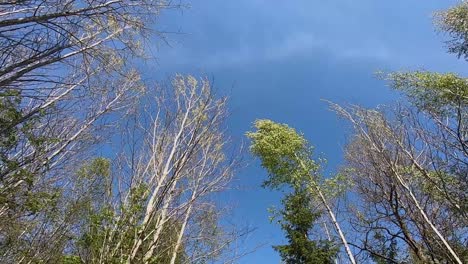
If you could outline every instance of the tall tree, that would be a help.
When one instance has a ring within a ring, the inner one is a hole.
[[[445,194],[450,190],[459,188],[457,177],[432,161],[441,157],[432,156],[433,144],[439,144],[445,138],[440,138],[434,143],[431,138],[423,136],[424,131],[433,132],[422,125],[417,113],[407,108],[400,108],[395,112],[387,114],[381,110],[369,110],[358,107],[347,109],[334,105],[335,110],[352,123],[355,128],[355,133],[346,151],[347,166],[346,175],[354,181],[354,190],[358,197],[355,208],[357,209],[355,226],[362,237],[361,243],[358,247],[367,251],[373,256],[379,253],[372,247],[375,236],[384,236],[387,247],[392,243],[402,244],[402,248],[409,251],[408,257],[419,263],[429,263],[448,260],[458,263],[461,255],[465,255],[464,250],[458,251],[465,238],[462,231],[466,223],[466,218],[454,205],[459,203],[445,199]]]
[[[332,186],[325,184],[323,179],[319,173],[319,166],[312,157],[312,149],[305,138],[293,129],[283,124],[279,124],[269,120],[256,120],[255,125],[256,131],[247,133],[247,136],[252,140],[251,151],[254,155],[260,158],[262,162],[262,166],[268,171],[270,178],[265,182],[265,186],[273,188],[279,188],[285,186],[289,187],[298,192],[294,195],[287,198],[285,206],[288,207],[291,203],[298,202],[294,199],[305,198],[300,196],[302,192],[306,192],[308,198],[313,198],[313,201],[321,205],[328,215],[340,239],[348,257],[351,263],[356,263],[354,256],[329,201],[330,197],[326,197],[327,194],[332,194],[338,186]],[[307,260],[311,252],[305,251],[290,252],[300,244],[305,245],[303,240],[296,236],[299,233],[287,229],[288,234],[288,238],[292,239],[291,248],[278,248],[284,255],[286,260],[291,259]],[[309,229],[314,214],[303,215],[305,216],[296,215],[286,209],[283,213],[286,217],[286,222],[304,232],[303,228]],[[334,255],[335,250],[327,246],[318,248],[314,247],[308,250],[319,250],[313,254],[320,257],[324,263],[328,263],[331,259],[327,259]],[[302,223],[295,223],[295,221],[306,221]],[[299,214],[303,213],[303,211],[298,211]],[[310,246],[312,243],[305,243]]]
[[[374,260],[395,262],[408,261],[419,263],[462,263],[467,261],[466,243],[467,211],[468,199],[466,195],[468,168],[468,128],[466,120],[468,116],[468,79],[453,73],[436,73],[424,71],[391,73],[386,78],[394,89],[402,92],[408,100],[394,108],[365,109],[357,106],[345,108],[332,104],[332,108],[354,125],[354,133],[346,150],[347,169],[345,174],[355,182],[353,190],[357,197],[357,204],[353,209],[355,216],[352,223],[361,238],[361,243],[355,246],[369,253]],[[451,39],[447,42],[449,52],[454,53],[459,57],[467,59],[468,27],[468,2],[463,1],[458,5],[437,14],[436,21],[438,28],[447,33]],[[397,254],[388,254],[397,250]]]
[[[280,245],[274,246],[274,250],[278,251],[283,261],[288,264],[301,263],[313,264],[314,263],[334,263],[333,259],[336,257],[337,249],[335,244],[327,239],[315,240],[311,236],[311,232],[316,224],[316,221],[320,219],[322,212],[313,207],[312,203],[313,199],[307,190],[297,190],[287,195],[283,200],[284,209],[280,211],[282,219],[279,221],[283,230],[285,231],[289,244],[285,245]]]
[[[0,3],[0,246],[0,262],[26,262],[37,257],[23,258],[25,252],[31,252],[32,244],[44,248],[43,253],[55,250],[55,243],[49,243],[51,236],[62,234],[57,228],[68,218],[57,214],[57,200],[61,193],[68,193],[71,179],[83,160],[88,160],[90,147],[106,138],[105,131],[116,117],[125,112],[145,90],[137,72],[131,67],[132,58],[143,55],[142,41],[151,33],[147,23],[153,21],[164,10],[175,6],[164,1],[131,1],[121,0],[113,1],[50,0],[6,1]],[[55,220],[49,219],[55,214]]]
[[[139,106],[140,110],[124,124],[126,133],[122,135],[122,153],[116,161],[110,187],[102,205],[90,218],[92,222],[86,222],[77,237],[83,237],[86,242],[84,248],[80,239],[75,240],[72,253],[68,256],[76,256],[88,263],[203,263],[223,257],[237,234],[219,226],[220,212],[211,199],[212,194],[224,190],[230,182],[238,160],[225,155],[228,141],[223,129],[226,99],[214,97],[209,80],[178,75],[172,79],[171,85],[158,87],[153,93],[154,97],[146,97]],[[82,257],[82,251],[90,252]]]

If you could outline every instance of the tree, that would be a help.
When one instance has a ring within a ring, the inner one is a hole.
[[[335,110],[355,126],[355,134],[347,148],[346,157],[348,162],[347,175],[354,181],[355,191],[360,197],[359,204],[364,205],[357,213],[359,229],[365,236],[361,247],[370,252],[368,237],[384,230],[389,243],[396,239],[405,243],[409,250],[422,263],[436,261],[441,255],[443,260],[451,260],[458,262],[459,255],[464,255],[463,250],[457,253],[455,249],[464,239],[462,230],[466,224],[466,217],[458,208],[463,202],[458,199],[458,185],[463,184],[458,176],[450,171],[454,168],[444,165],[444,156],[455,154],[452,148],[446,152],[439,152],[438,145],[447,145],[446,137],[437,138],[428,136],[434,132],[443,134],[444,130],[436,130],[432,125],[430,129],[422,124],[421,116],[407,108],[398,108],[394,113],[386,114],[381,110],[370,110],[354,107],[349,110],[334,105]]]
[[[70,160],[53,170],[48,171],[45,175],[58,173],[59,180],[43,186],[33,200],[23,202],[36,213],[22,220],[5,225],[0,247],[2,261],[8,263],[36,262],[73,263],[203,263],[228,257],[228,250],[239,235],[238,230],[219,225],[223,213],[212,199],[212,194],[224,190],[228,185],[238,164],[238,158],[226,155],[226,150],[229,142],[223,128],[226,98],[215,98],[209,80],[177,75],[172,80],[171,85],[158,86],[139,101],[121,120],[121,132],[114,130],[114,136],[121,140],[119,153],[114,161],[102,157]],[[74,167],[81,161],[80,168]]]
[[[171,85],[158,87],[152,97],[148,97],[138,105],[142,111],[137,111],[123,125],[125,133],[121,135],[124,142],[121,146],[121,154],[115,162],[108,184],[97,184],[107,191],[102,199],[93,199],[93,201],[101,201],[97,207],[82,215],[80,227],[69,245],[69,253],[64,252],[67,258],[76,257],[87,263],[204,263],[223,257],[233,240],[237,238],[237,234],[219,226],[221,213],[210,199],[212,193],[223,191],[230,182],[234,170],[238,163],[236,158],[230,159],[225,153],[228,142],[222,127],[225,111],[225,98],[215,98],[212,93],[210,83],[205,79],[198,80],[191,76],[176,75],[172,80]]]
[[[312,150],[305,138],[293,129],[283,124],[278,124],[269,120],[256,120],[255,125],[257,131],[253,132],[248,132],[247,136],[252,140],[251,151],[254,155],[260,158],[262,162],[262,166],[268,171],[270,178],[265,182],[265,186],[277,189],[283,186],[288,186],[297,191],[306,190],[309,196],[314,198],[314,201],[320,204],[328,214],[351,262],[355,264],[355,260],[348,243],[332,209],[328,200],[325,195],[333,193],[340,186],[328,186],[324,184],[318,172],[320,167],[312,158]],[[322,247],[317,255],[327,258],[334,255],[334,250],[330,248],[325,254],[320,254],[326,249]],[[297,257],[299,252],[293,253],[288,252],[288,248],[279,248],[288,257]],[[294,238],[293,237],[292,249],[301,241]],[[285,203],[291,203],[293,198],[289,197]],[[289,230],[288,236],[294,235],[293,230]],[[300,220],[308,220],[295,215]],[[309,256],[299,256],[299,259],[305,258]],[[284,213],[289,218],[289,211]],[[304,224],[310,224],[311,219],[309,214],[309,222]],[[322,259],[325,263],[331,260]]]
[[[421,128],[415,116],[409,112],[401,109],[393,114],[397,120],[390,120],[382,111],[368,110],[357,107],[347,110],[335,105],[336,111],[352,123],[355,128],[355,134],[347,148],[346,157],[348,163],[347,176],[353,180],[356,192],[360,198],[357,203],[361,205],[357,213],[357,221],[358,231],[364,235],[360,248],[375,254],[368,240],[384,230],[387,244],[396,239],[405,244],[410,252],[422,263],[433,261],[442,255],[445,260],[459,255],[446,249],[454,249],[454,245],[448,239],[455,241],[465,222],[447,200],[436,194],[441,182],[437,179],[439,174],[432,170],[432,164],[429,154],[431,150],[431,142],[423,141],[428,139],[420,136]],[[446,173],[442,181],[455,183]],[[446,184],[444,188],[453,189],[456,185],[450,186]]]
[[[31,245],[42,247],[44,256],[55,250],[55,244],[50,242],[51,237],[62,236],[62,225],[67,216],[58,213],[57,200],[60,195],[69,193],[70,178],[82,162],[89,159],[91,149],[105,138],[106,128],[113,124],[110,120],[124,113],[145,90],[137,72],[131,66],[132,58],[143,55],[141,41],[151,33],[147,26],[148,22],[154,21],[161,11],[175,6],[164,1],[118,1],[33,0],[29,1],[2,1],[0,16],[0,195],[0,262],[12,262],[33,261],[37,256],[25,256],[25,252],[31,252]]]
[[[325,240],[321,240],[315,241],[310,239],[310,233],[315,223],[320,217],[322,212],[318,211],[312,207],[311,202],[314,200],[306,190],[297,190],[285,197],[283,201],[284,209],[280,211],[282,218],[280,221],[282,229],[285,230],[289,245],[280,245],[274,246],[274,250],[278,251],[283,261],[289,264],[298,263],[332,263],[337,253],[337,248],[331,241]]]
[[[164,224],[170,219],[179,219],[181,224],[176,244],[176,249],[183,241],[183,234],[187,232],[194,217],[193,213],[197,210],[199,215],[204,211],[209,214],[213,207],[207,206],[209,193],[221,191],[229,183],[234,169],[237,163],[237,159],[227,159],[224,150],[227,140],[221,126],[224,118],[226,98],[216,99],[212,93],[210,84],[207,79],[198,80],[191,76],[184,76],[178,75],[173,78],[171,88],[160,89],[155,100],[149,102],[157,105],[156,114],[140,117],[143,136],[142,149],[134,161],[130,160],[129,167],[134,168],[126,183],[133,188],[143,185],[146,191],[142,193],[145,202],[140,217],[135,219],[138,224],[138,232],[134,235],[131,249],[127,256],[127,262],[134,262],[140,250],[146,253],[139,261],[148,262],[156,250]],[[204,255],[210,255],[217,251],[219,255],[226,246],[219,237],[220,245],[214,246],[213,252],[203,252]],[[193,227],[200,226],[192,222]],[[129,194],[118,194],[125,197]],[[151,123],[145,125],[146,120]],[[145,243],[150,246],[145,248]],[[174,256],[171,261],[175,260]]]
[[[468,17],[468,1],[462,1],[459,5],[455,6],[437,14],[437,25],[442,31],[447,33],[450,35],[451,39],[447,41],[449,52],[457,54],[459,58],[463,57],[468,60],[468,23],[467,25]]]
[[[355,216],[349,220],[362,241],[352,245],[368,253],[375,262],[386,261],[393,263],[404,261],[419,263],[466,263],[466,228],[468,219],[466,213],[467,198],[465,190],[467,186],[468,128],[466,123],[468,100],[468,84],[467,79],[452,73],[443,74],[423,71],[393,73],[386,76],[392,87],[404,94],[407,100],[394,108],[365,109],[357,106],[341,107],[331,103],[332,108],[353,125],[354,131],[346,150],[347,165],[344,173],[354,182],[352,192],[358,197],[356,204],[351,209]],[[467,2],[464,1],[457,6],[437,14],[437,26],[450,35],[451,39],[448,43],[449,52],[455,53],[460,57],[467,58]]]

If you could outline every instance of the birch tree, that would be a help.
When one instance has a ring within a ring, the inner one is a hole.
[[[214,97],[210,84],[206,79],[197,79],[191,76],[176,75],[169,86],[162,86],[156,89],[153,97],[146,97],[136,113],[136,117],[124,126],[129,133],[122,137],[128,144],[122,144],[122,153],[116,163],[116,168],[111,177],[113,184],[109,191],[107,202],[92,214],[91,221],[85,222],[79,234],[86,242],[83,248],[78,237],[72,253],[66,255],[89,263],[125,262],[130,263],[204,263],[221,258],[236,237],[226,229],[220,227],[218,223],[222,216],[211,196],[222,191],[228,186],[238,162],[236,158],[230,158],[226,153],[228,140],[223,129],[226,99]],[[79,252],[87,252],[84,256]]]
[[[353,210],[356,216],[354,226],[362,238],[360,245],[354,245],[380,260],[395,262],[404,261],[394,254],[384,254],[373,246],[380,243],[383,247],[400,253],[411,261],[425,263],[437,263],[441,262],[462,263],[467,261],[466,250],[467,202],[466,189],[468,181],[467,123],[468,87],[467,79],[455,73],[439,73],[424,71],[411,71],[407,72],[397,72],[384,76],[392,88],[401,92],[406,100],[395,108],[366,109],[355,106],[347,108],[332,104],[332,108],[351,123],[355,130],[346,151],[348,166],[347,174],[355,183],[354,191],[359,196],[357,209]],[[466,1],[462,1],[455,6],[436,14],[436,27],[450,38],[447,42],[448,52],[456,54],[460,58],[467,59],[468,6]]]
[[[318,172],[318,165],[312,158],[312,150],[305,138],[287,125],[275,123],[269,120],[259,120],[255,122],[256,131],[247,133],[247,136],[252,139],[251,152],[262,160],[262,165],[268,172],[270,176],[264,185],[276,188],[283,186],[289,186],[295,189],[301,186],[305,186],[307,192],[311,194],[326,212],[335,229],[349,259],[351,263],[356,263],[355,259],[340,223],[338,221],[329,199],[331,199],[325,195],[334,193],[333,189],[326,185]]]
[[[333,104],[334,109],[353,124],[355,133],[347,149],[346,157],[348,162],[347,175],[354,180],[355,191],[360,197],[357,201],[358,207],[356,227],[363,239],[357,247],[369,252],[374,256],[379,253],[372,246],[373,237],[382,235],[387,239],[385,243],[398,243],[403,250],[403,258],[409,258],[418,263],[437,263],[441,261],[448,261],[461,264],[466,253],[462,248],[466,238],[462,231],[466,226],[466,218],[456,205],[465,203],[447,194],[457,190],[460,184],[464,184],[456,175],[443,170],[447,167],[441,167],[438,159],[444,157],[433,152],[445,138],[435,139],[426,135],[434,132],[421,124],[420,116],[410,109],[402,107],[392,114],[384,114],[383,110],[369,110],[358,107],[354,107],[349,110]],[[395,258],[390,261],[403,261]],[[452,150],[446,155],[453,155]],[[405,257],[405,250],[410,253]],[[393,115],[395,119],[388,117]]]
[[[138,74],[132,67],[133,58],[144,55],[143,39],[160,34],[155,30],[150,30],[148,25],[156,20],[161,11],[176,6],[162,1],[88,1],[34,0],[30,1],[3,1],[0,5],[0,198],[0,248],[2,260],[16,263],[25,254],[16,252],[41,240],[45,247],[49,230],[55,230],[46,219],[45,213],[53,209],[61,192],[68,192],[67,187],[78,164],[89,158],[86,152],[106,137],[106,129],[112,124],[110,116],[116,118],[132,105],[145,89]]]
[[[452,7],[446,10],[436,13],[436,27],[444,33],[448,34],[450,39],[446,42],[449,52],[456,54],[459,58],[463,57],[464,59],[468,59],[468,23],[467,25],[468,17],[468,2],[465,0],[458,2],[458,5]]]

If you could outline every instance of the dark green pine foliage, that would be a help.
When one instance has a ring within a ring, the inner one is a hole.
[[[320,216],[322,214],[313,210],[310,205],[311,197],[305,190],[297,190],[286,196],[283,201],[284,208],[280,213],[282,217],[280,221],[282,229],[285,231],[288,241],[288,245],[282,245],[274,246],[274,250],[278,251],[284,263],[291,264],[324,264],[333,263],[333,260],[337,253],[336,247],[329,240],[318,240],[314,241],[309,238],[309,233]]]

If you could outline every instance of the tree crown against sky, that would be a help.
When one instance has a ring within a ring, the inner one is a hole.
[[[341,239],[351,261],[355,261],[352,254],[360,255],[360,261],[371,261],[379,263],[398,263],[402,262],[433,263],[445,262],[462,264],[466,259],[467,251],[462,249],[466,243],[466,205],[468,200],[464,191],[467,180],[467,128],[466,124],[468,100],[467,93],[467,79],[452,73],[438,73],[425,71],[391,73],[385,78],[395,90],[401,91],[405,95],[404,102],[394,108],[369,109],[357,106],[345,107],[330,103],[332,109],[339,115],[350,122],[354,128],[346,152],[346,162],[341,175],[348,179],[347,193],[353,197],[347,212],[343,214],[343,221],[352,227],[347,234],[354,239]],[[299,195],[297,188],[303,184],[317,186],[316,169],[307,160],[312,155],[303,136],[290,127],[267,120],[259,120],[255,122],[256,131],[246,134],[252,141],[251,150],[260,160],[270,177],[264,184],[277,189],[288,184],[292,190],[287,189],[283,203],[284,209],[279,213],[288,221],[300,219],[304,216],[302,211],[292,211],[288,209],[292,198]],[[457,53],[459,57],[463,55],[463,44],[467,36],[463,34],[466,24],[464,14],[465,2],[438,15],[443,27],[453,39],[449,43],[449,52]],[[293,256],[302,264],[305,258],[314,254],[304,251],[291,251],[300,240],[301,244],[314,241],[306,235],[291,240],[291,228],[294,224],[280,225],[286,231],[289,245],[277,247],[284,262]],[[343,238],[339,225],[335,224],[335,236]],[[320,187],[307,192],[317,195],[321,193]],[[323,205],[330,212],[329,202],[322,198]],[[309,203],[315,200],[312,195],[306,199]],[[330,213],[331,221],[335,222],[334,214]],[[309,222],[308,228],[312,228],[315,223]],[[328,232],[327,228],[322,228],[322,233]],[[348,253],[350,245],[353,253]],[[315,212],[309,208],[309,213]],[[296,217],[291,219],[291,213]]]

